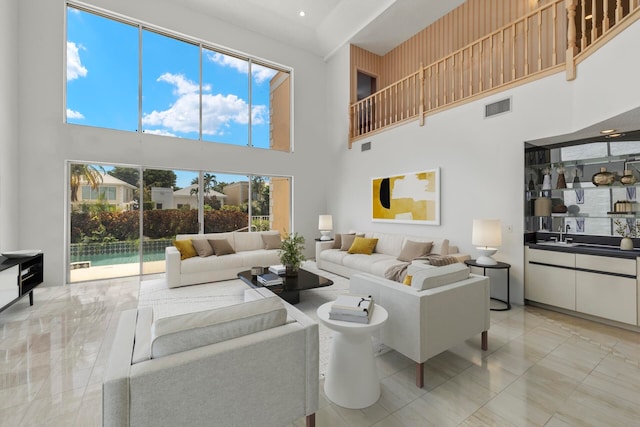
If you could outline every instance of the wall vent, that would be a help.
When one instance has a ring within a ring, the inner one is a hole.
[[[370,141],[368,142],[362,143],[361,148],[361,150],[362,152],[367,151],[371,149],[371,143]]]
[[[485,104],[485,118],[487,118],[506,113],[511,111],[511,98],[507,98],[490,104]]]

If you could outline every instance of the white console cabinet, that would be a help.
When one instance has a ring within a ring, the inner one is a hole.
[[[525,299],[536,302],[627,324],[639,326],[638,309],[640,302],[637,268],[637,259],[630,259],[534,249],[527,247],[525,251]]]

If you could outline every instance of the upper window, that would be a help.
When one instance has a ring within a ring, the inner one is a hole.
[[[112,201],[116,200],[116,187],[106,187],[92,188],[89,186],[82,186],[82,200],[108,200]]]
[[[291,105],[290,72],[254,59],[214,48],[196,40],[187,40],[156,28],[95,13],[70,3],[67,7],[67,54],[66,121],[71,123],[237,145],[289,151],[291,146],[290,117]]]

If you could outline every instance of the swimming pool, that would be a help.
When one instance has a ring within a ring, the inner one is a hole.
[[[138,263],[140,259],[138,251],[131,253],[103,254],[72,256],[70,258],[70,263],[91,261],[91,266],[100,266],[135,263]],[[143,262],[160,261],[165,259],[165,254],[163,250],[162,252],[145,252],[143,255]]]

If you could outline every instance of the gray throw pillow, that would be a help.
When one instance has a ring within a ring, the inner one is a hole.
[[[427,255],[430,252],[434,242],[418,242],[407,240],[405,243],[401,252],[397,258],[400,261],[406,262],[410,262],[417,258]]]
[[[212,239],[214,240],[209,240],[209,242],[214,251],[217,256],[220,256],[230,254],[235,254],[234,250],[226,239]]]
[[[214,251],[210,244],[208,240],[204,239],[192,239],[192,244],[196,251],[200,257],[207,257],[213,255]]]

